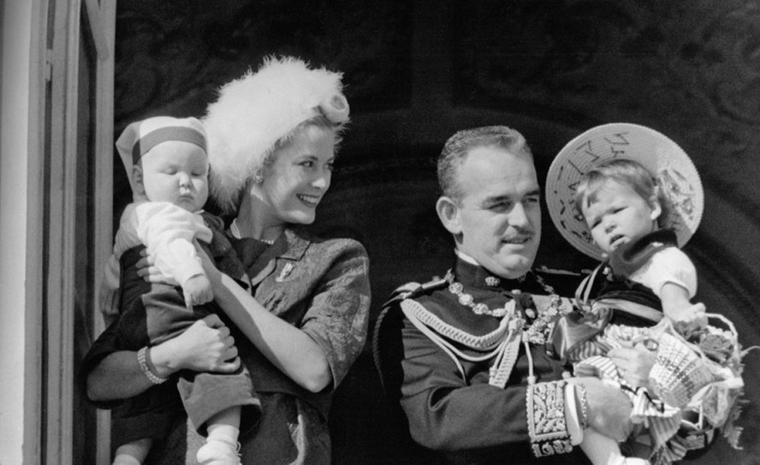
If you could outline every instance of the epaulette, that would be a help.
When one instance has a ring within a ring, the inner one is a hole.
[[[560,269],[550,268],[544,265],[536,267],[533,271],[537,273],[543,274],[554,275],[559,275],[579,277],[584,275],[583,271],[582,273],[566,270]]]
[[[562,296],[573,296],[583,277],[589,274],[584,271],[579,272],[561,269],[552,268],[542,265],[533,268],[532,272],[536,279],[544,289],[549,290],[549,292],[558,294]]]
[[[449,283],[443,278],[435,277],[427,282],[421,284],[416,282],[410,282],[400,286],[394,290],[388,300],[383,305],[383,309],[408,298],[413,298],[443,287]]]
[[[404,325],[400,304],[403,300],[416,297],[446,286],[448,282],[442,278],[435,277],[429,281],[421,284],[416,282],[407,283],[395,289],[388,300],[383,304],[376,320],[372,335],[372,341],[373,359],[380,376],[381,383],[386,394],[390,396],[396,406],[400,395],[400,388],[403,377],[403,372],[400,366],[400,362],[403,357],[403,346],[401,340],[401,331]]]

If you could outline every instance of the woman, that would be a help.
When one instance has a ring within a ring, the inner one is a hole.
[[[206,257],[204,265],[212,283],[216,301],[236,327],[232,330],[242,362],[248,367],[262,404],[262,415],[257,426],[240,434],[242,463],[330,463],[330,445],[326,420],[330,397],[363,347],[367,331],[369,300],[368,259],[363,246],[350,239],[319,240],[299,230],[298,226],[313,223],[317,206],[330,185],[335,148],[348,118],[349,107],[342,93],[341,75],[322,69],[311,69],[301,60],[269,58],[260,69],[222,87],[218,101],[210,105],[204,121],[208,134],[212,195],[224,212],[235,215],[226,232],[247,270],[249,280],[240,283],[219,271]],[[118,379],[141,374],[133,353],[103,350],[108,344],[99,339],[85,362],[88,394],[93,401],[109,401],[137,395],[151,385],[142,380],[120,385]],[[225,328],[216,321],[200,321],[196,329],[213,342],[216,356],[195,352],[200,344],[179,337],[164,344],[193,348],[174,353],[175,358],[165,358],[168,351],[160,346],[150,349],[157,376],[165,377],[181,369],[233,369],[229,356],[235,353]],[[192,459],[200,439],[188,426],[186,447],[183,427],[175,427],[166,448],[153,454],[155,463],[185,463],[185,454]],[[205,357],[204,363],[196,363],[197,357]],[[144,271],[153,280],[150,267]]]

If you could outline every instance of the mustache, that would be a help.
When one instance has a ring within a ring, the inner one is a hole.
[[[516,227],[511,228],[513,231],[506,236],[507,240],[519,238],[532,238],[536,236],[536,232],[533,228],[527,227],[520,226]]]

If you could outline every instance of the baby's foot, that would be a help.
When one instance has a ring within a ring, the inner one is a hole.
[[[239,444],[232,444],[227,442],[215,440],[212,440],[201,446],[196,455],[199,465],[241,465],[239,450]]]
[[[132,456],[120,454],[113,461],[112,465],[141,465],[141,462],[136,458]]]
[[[650,465],[649,461],[645,459],[636,457],[621,457],[619,461],[613,465]]]

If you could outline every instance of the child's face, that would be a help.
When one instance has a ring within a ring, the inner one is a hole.
[[[163,201],[172,203],[191,212],[201,210],[208,197],[208,161],[205,151],[196,145],[188,142],[178,141],[168,141],[157,145],[141,158],[141,173],[135,177],[143,195],[150,201]]]
[[[290,223],[295,224],[310,224],[315,220],[316,208],[330,186],[334,160],[335,136],[334,131],[315,126],[306,126],[295,135],[290,142],[278,149],[271,164],[265,168],[263,181],[257,188],[260,197],[269,208],[264,213],[272,224]]]
[[[644,199],[630,187],[611,179],[604,182],[594,194],[594,199],[590,202],[584,201],[582,211],[587,225],[596,244],[608,255],[622,252],[627,244],[632,243],[646,234],[652,232],[656,227],[655,221],[662,211],[656,199]]]

